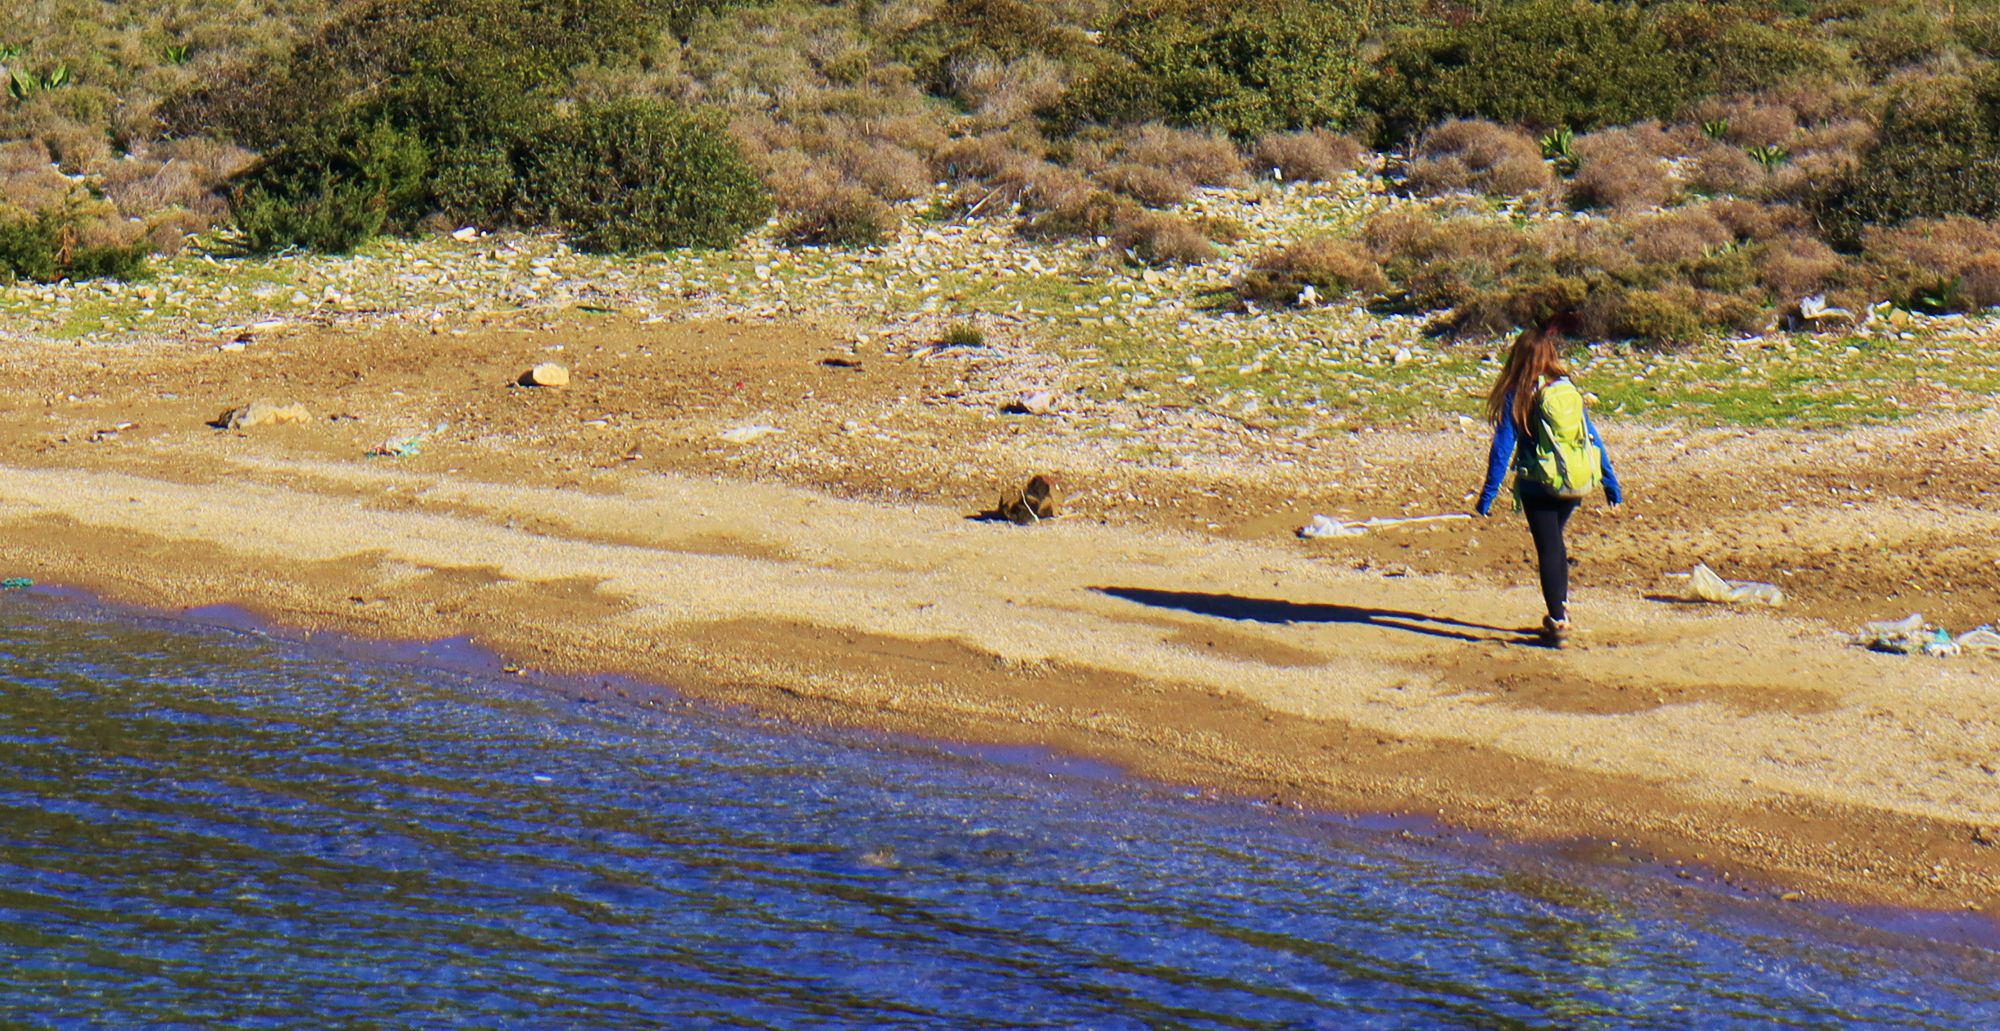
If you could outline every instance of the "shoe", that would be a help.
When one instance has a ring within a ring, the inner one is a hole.
[[[1541,635],[1545,643],[1554,648],[1563,648],[1568,644],[1572,624],[1568,618],[1545,617],[1542,624],[1542,631]]]

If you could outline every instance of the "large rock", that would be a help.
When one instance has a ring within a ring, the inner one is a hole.
[[[240,430],[269,425],[304,424],[311,421],[311,413],[301,404],[279,405],[263,401],[224,411],[213,424],[229,430]]]
[[[570,384],[570,373],[564,366],[554,363],[540,363],[523,374],[518,381],[522,386],[539,387],[564,387]]]

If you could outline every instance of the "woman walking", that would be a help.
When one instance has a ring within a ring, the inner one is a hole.
[[[1526,516],[1534,545],[1547,613],[1542,625],[1543,640],[1552,647],[1564,647],[1569,634],[1567,550],[1563,535],[1568,519],[1591,490],[1601,484],[1611,505],[1621,504],[1622,496],[1609,456],[1585,409],[1581,391],[1569,379],[1558,352],[1563,320],[1559,318],[1518,336],[1487,399],[1487,416],[1494,429],[1486,479],[1477,504],[1478,515],[1489,516],[1509,467],[1513,467],[1515,504]]]

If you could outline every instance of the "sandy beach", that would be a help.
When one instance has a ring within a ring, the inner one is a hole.
[[[1872,655],[1847,643],[1858,622],[1920,612],[1957,629],[2000,618],[1999,415],[1951,415],[1835,434],[1605,422],[1631,504],[1586,509],[1573,528],[1579,644],[1559,653],[1529,643],[1538,607],[1525,528],[1508,514],[1305,543],[1291,531],[1318,513],[1346,519],[1462,512],[1483,468],[1483,427],[1301,433],[1189,409],[1057,397],[1050,415],[1003,413],[1026,363],[1055,361],[1024,350],[957,358],[772,320],[657,321],[478,317],[453,326],[274,327],[225,350],[213,339],[139,339],[114,347],[20,340],[0,367],[0,570],[160,608],[237,603],[281,624],[395,638],[467,637],[535,670],[617,673],[794,717],[953,738],[1041,745],[1114,761],[1141,774],[1310,806],[1419,815],[1619,859],[1659,859],[1769,895],[2000,912],[2000,659]],[[1696,563],[1783,586],[1792,602],[1777,612],[1688,605],[1673,577]],[[1033,472],[1053,475],[1068,496],[1063,517],[1030,527],[973,518]],[[208,425],[222,410],[256,400],[304,404],[309,422],[231,432]],[[555,390],[511,385],[537,361],[562,361],[575,379]],[[395,440],[415,441],[414,454],[368,456]]]

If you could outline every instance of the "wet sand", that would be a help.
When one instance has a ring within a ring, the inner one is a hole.
[[[21,343],[0,368],[0,570],[158,607],[235,603],[285,625],[399,639],[468,636],[519,664],[557,672],[616,672],[810,721],[1058,749],[1113,761],[1138,773],[1313,806],[1427,816],[1615,858],[1689,863],[1689,877],[1727,877],[1758,893],[2000,912],[2000,792],[2000,660],[1915,660],[1859,652],[1842,635],[1855,621],[1916,611],[1958,626],[2000,618],[1996,416],[1833,434],[1605,426],[1633,500],[1624,512],[1586,511],[1576,525],[1579,647],[1555,653],[1528,642],[1537,604],[1524,529],[1510,516],[1304,544],[1289,533],[1315,511],[1355,518],[1461,509],[1480,472],[1484,441],[1454,425],[1309,437],[1202,416],[1067,399],[1054,417],[999,415],[1017,368],[855,352],[805,327],[595,323],[469,324],[461,335],[386,328],[277,332],[236,352],[185,339],[110,350]],[[1735,576],[1777,580],[1797,599],[1781,612],[1720,610],[1677,603],[1667,576],[1700,558]],[[1031,471],[1051,471],[1073,495],[1065,517],[1033,528],[969,518]],[[258,398],[305,403],[312,423],[232,432],[205,426],[222,409]],[[563,391],[508,387],[526,366],[554,356],[577,374]],[[442,424],[410,458],[366,458],[370,446]],[[718,436],[746,424],[783,430],[743,445]]]

